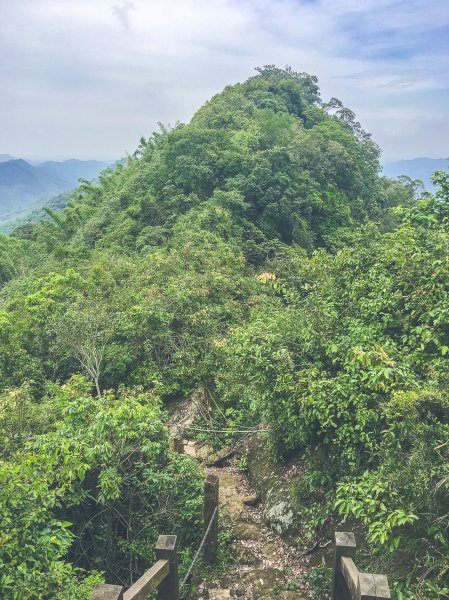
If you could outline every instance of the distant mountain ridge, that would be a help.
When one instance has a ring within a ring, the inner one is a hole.
[[[8,154],[0,154],[0,163],[7,162],[7,161],[14,160],[14,157]]]
[[[67,192],[77,186],[80,178],[90,180],[95,179],[111,162],[91,160],[84,161],[75,159],[71,159],[61,162],[49,161],[33,165],[22,159],[16,159],[7,154],[0,154],[0,221],[9,220],[32,208],[54,196]]]
[[[418,158],[387,163],[383,165],[383,174],[391,178],[395,178],[401,175],[406,175],[414,179],[418,179],[422,180],[427,190],[432,192],[433,188],[433,184],[430,177],[435,170],[440,169],[448,170],[449,159],[445,158],[437,159],[422,157],[423,158]]]

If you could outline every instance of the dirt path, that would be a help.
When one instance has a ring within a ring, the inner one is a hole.
[[[219,477],[220,489],[219,498],[221,523],[232,530],[233,537],[230,547],[231,560],[226,574],[211,581],[201,583],[193,597],[199,600],[224,600],[234,597],[243,600],[306,600],[307,583],[303,580],[308,560],[300,556],[300,552],[288,544],[271,529],[264,525],[261,517],[262,508],[257,501],[257,497],[244,476],[231,460],[225,467],[205,467],[206,472],[215,474]],[[193,442],[186,442],[184,451],[202,461]]]

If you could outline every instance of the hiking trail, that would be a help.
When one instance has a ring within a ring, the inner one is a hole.
[[[193,581],[191,598],[198,600],[226,600],[234,597],[243,600],[306,600],[307,584],[304,579],[307,568],[308,557],[301,556],[299,550],[290,545],[275,532],[264,524],[262,518],[263,507],[256,492],[251,488],[244,474],[237,468],[235,459],[229,460],[221,467],[206,467],[207,454],[202,446],[190,440],[184,440],[184,452],[202,463],[206,474],[213,473],[219,477],[219,494],[220,520],[224,527],[231,529],[232,537],[229,550],[231,559],[226,573],[210,580],[199,582]]]

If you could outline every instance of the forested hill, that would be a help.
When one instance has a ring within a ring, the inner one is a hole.
[[[379,149],[339,100],[322,101],[315,77],[269,66],[245,82],[227,88],[199,109],[189,124],[164,129],[143,140],[128,162],[103,171],[98,184],[82,183],[62,213],[49,212],[52,219],[19,227],[10,237],[0,236],[1,323],[0,366],[0,509],[3,539],[0,549],[0,585],[6,598],[88,598],[92,585],[106,574],[108,582],[133,580],[153,558],[154,542],[158,531],[177,531],[181,534],[183,569],[199,537],[201,475],[192,462],[168,451],[165,404],[189,396],[201,386],[214,392],[221,403],[222,426],[235,429],[266,423],[272,452],[280,459],[299,457],[308,465],[295,487],[299,515],[309,536],[324,529],[339,515],[356,519],[364,526],[370,545],[366,565],[395,576],[397,593],[413,599],[418,581],[420,598],[434,598],[448,583],[447,493],[448,367],[449,262],[447,253],[448,181],[444,173],[437,174],[437,195],[416,202],[413,186],[379,176]]]
[[[50,161],[36,164],[31,164],[23,159],[8,159],[8,155],[0,155],[0,223],[12,220],[36,208],[40,208],[43,202],[58,194],[68,192],[78,185],[80,178],[89,180],[93,180],[104,169],[111,163],[91,160],[84,161],[72,159],[61,162]]]

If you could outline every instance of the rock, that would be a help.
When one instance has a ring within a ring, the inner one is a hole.
[[[206,461],[208,457],[211,453],[213,449],[207,444],[203,444],[205,443],[200,444],[196,443],[198,444],[195,444],[195,454],[196,458],[200,461]]]
[[[209,589],[208,595],[210,600],[230,600],[231,596],[230,589],[225,589],[218,588],[214,589]]]
[[[260,564],[260,561],[256,554],[252,551],[252,549],[245,546],[244,542],[240,541],[234,544],[234,550],[236,562],[239,564],[249,566],[256,566]]]
[[[245,523],[240,523],[235,525],[233,529],[235,537],[236,537],[242,540],[257,540],[260,535],[260,528],[257,524]]]
[[[235,450],[224,449],[222,451],[214,453],[207,457],[205,463],[207,467],[221,467],[235,454]]]
[[[243,510],[238,520],[242,523],[258,523],[257,518],[247,511]]]
[[[196,447],[196,443],[192,441],[189,440],[184,446],[184,453],[194,458],[196,458],[197,452]]]
[[[198,443],[194,441],[190,440],[184,440],[184,453],[196,459],[201,462],[204,462],[212,452],[212,448],[208,445],[204,443]]]
[[[262,516],[265,522],[279,534],[287,536],[295,533],[295,517],[294,504],[290,489],[292,479],[285,466],[276,462],[270,453],[262,433],[251,438],[246,444],[245,451],[247,462],[247,470],[249,482],[260,496],[264,504]]]
[[[263,569],[258,569],[242,575],[242,584],[251,588],[252,594],[252,598],[259,599],[268,595],[273,595],[274,596],[280,592],[285,581],[285,578],[280,570],[271,568],[267,568]]]
[[[263,549],[264,553],[268,559],[272,560],[276,558],[277,557],[278,549],[277,545],[273,542],[269,542],[263,545]]]
[[[244,505],[249,506],[254,506],[259,502],[260,498],[258,494],[253,494],[246,496],[242,497],[242,501]]]
[[[298,594],[298,592],[288,591],[282,591],[282,592],[265,595],[260,597],[258,600],[308,600],[303,596]]]
[[[267,524],[280,534],[289,532],[293,529],[294,519],[294,512],[289,499],[286,499],[283,492],[278,488],[273,487],[267,496],[266,505],[263,512],[263,518]]]
[[[220,476],[219,499],[220,506],[224,508],[224,512],[229,516],[232,525],[233,524],[240,521],[243,515],[244,511],[240,496],[236,490],[236,477],[232,475],[223,475],[225,476]]]
[[[235,597],[240,597],[245,595],[246,591],[246,587],[240,584],[231,589],[231,595]]]

